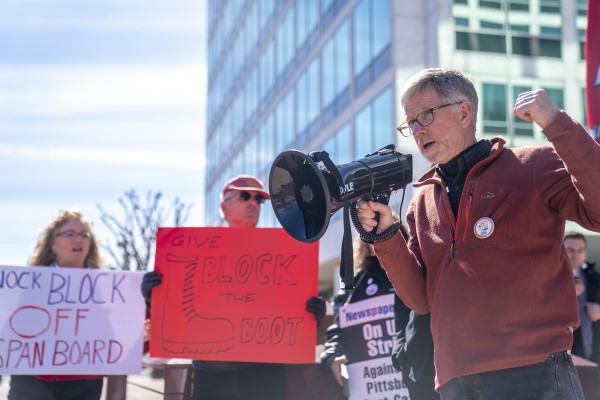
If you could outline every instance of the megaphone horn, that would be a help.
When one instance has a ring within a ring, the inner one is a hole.
[[[307,155],[297,150],[287,150],[278,155],[272,165],[269,177],[269,190],[275,215],[286,232],[297,240],[308,243],[319,240],[327,230],[331,215],[346,203],[355,202],[360,199],[379,200],[387,201],[391,192],[403,188],[412,181],[412,156],[396,152],[393,145],[389,145],[374,153],[355,161],[337,166],[330,161],[327,152],[313,152]]]

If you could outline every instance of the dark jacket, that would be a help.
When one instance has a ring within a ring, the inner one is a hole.
[[[387,294],[394,293],[392,286],[385,272],[381,267],[377,258],[373,256],[367,256],[362,265],[362,270],[354,276],[354,282],[355,287],[352,292],[349,303],[353,303],[370,298]],[[339,315],[338,310],[347,302],[350,293],[346,291],[336,296],[334,300],[334,320],[332,325],[328,327],[326,334],[327,340],[324,345],[324,349],[321,355],[321,363],[329,367],[335,358],[345,354],[343,349],[342,338],[340,334],[341,330],[339,326]],[[369,295],[367,292],[368,287],[375,288],[371,285],[377,285],[377,290]]]
[[[585,291],[587,302],[600,303],[600,273],[595,268],[595,261],[587,260],[585,264],[582,265],[582,271],[585,278],[586,292]],[[589,359],[594,362],[600,364],[600,320],[592,323],[593,338],[592,341],[592,353]],[[584,357],[583,343],[582,342],[580,329],[578,327],[573,334],[573,346],[572,350],[573,354]]]
[[[411,400],[436,400],[440,398],[434,388],[435,384],[435,370],[433,357],[434,349],[430,326],[430,314],[420,315],[410,310],[396,295],[394,306],[396,336],[391,359],[395,368],[402,371],[403,380],[409,391]]]

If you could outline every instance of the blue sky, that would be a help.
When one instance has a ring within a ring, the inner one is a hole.
[[[41,230],[60,209],[77,208],[93,221],[97,235],[104,243],[112,238],[101,222],[97,203],[119,217],[121,209],[116,200],[127,190],[134,189],[143,196],[149,189],[163,191],[165,207],[175,195],[189,203],[194,203],[187,226],[202,226],[204,149],[203,145],[206,87],[206,0],[0,0],[0,172],[0,265],[24,265],[31,253]]]

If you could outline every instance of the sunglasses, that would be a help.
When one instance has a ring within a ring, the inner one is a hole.
[[[253,196],[249,193],[244,191],[240,191],[242,192],[239,192],[239,197],[242,201],[246,202],[250,200],[252,197],[258,204],[262,204],[265,202],[265,198],[261,195],[257,194]]]

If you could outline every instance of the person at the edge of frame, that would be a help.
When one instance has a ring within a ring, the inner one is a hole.
[[[193,371],[192,399],[226,399],[230,400],[245,399],[285,399],[285,373],[283,364],[238,362],[211,361],[193,360]],[[220,213],[230,227],[256,227],[260,216],[261,205],[271,197],[268,192],[264,190],[262,182],[258,178],[248,175],[239,175],[226,182],[221,193]],[[314,314],[318,325],[323,321],[326,311],[326,304],[323,298],[314,296],[306,301],[306,310]],[[144,274],[141,290],[149,307],[152,288],[162,282],[162,276],[155,271]]]
[[[583,398],[582,388],[570,354],[574,329],[580,325],[573,275],[563,243],[565,220],[571,220],[592,231],[600,230],[600,147],[579,123],[557,107],[544,90],[529,91],[518,95],[512,113],[526,122],[535,122],[549,141],[549,146],[506,148],[503,137],[476,141],[476,128],[478,97],[472,81],[458,70],[435,68],[420,71],[405,84],[401,98],[407,121],[397,128],[406,136],[412,135],[421,154],[434,165],[413,186],[421,189],[410,202],[406,217],[410,238],[407,246],[400,234],[374,244],[375,251],[401,299],[417,313],[430,313],[435,352],[436,386],[443,400],[475,397],[512,399]],[[378,203],[360,201],[356,212],[365,230],[385,231],[394,223],[389,206]],[[380,213],[379,222],[374,218],[376,212]]]
[[[63,268],[102,269],[103,261],[99,251],[99,244],[93,231],[91,221],[87,220],[79,210],[61,210],[42,231],[39,237],[33,254],[28,261],[29,266],[46,266],[52,268]],[[100,400],[102,393],[104,376],[100,375],[11,375],[8,397],[9,400],[51,399],[56,400]]]
[[[573,273],[581,323],[579,328],[574,331],[572,354],[579,356],[600,364],[600,274],[595,268],[595,262],[587,258],[587,240],[583,234],[574,231],[565,233],[563,241]]]

